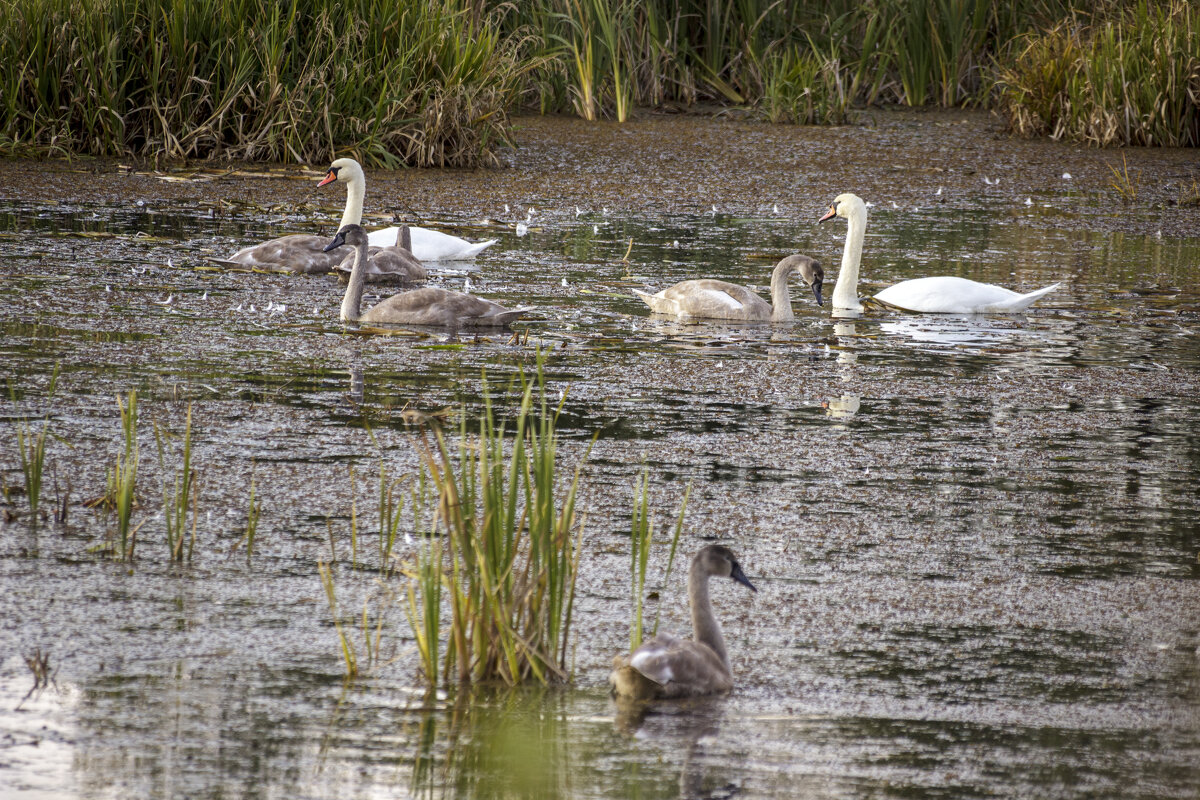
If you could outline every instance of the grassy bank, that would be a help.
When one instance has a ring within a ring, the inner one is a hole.
[[[534,0],[514,5],[493,0],[443,0],[439,2],[298,0],[280,6],[259,0],[95,0],[17,0],[0,5],[0,151],[12,154],[41,153],[325,162],[338,153],[373,165],[466,166],[492,163],[508,136],[508,115],[519,108],[625,121],[635,107],[689,107],[701,101],[742,108],[773,122],[840,123],[861,105],[951,106],[976,105],[1000,109],[1016,133],[1067,137],[1095,144],[1196,145],[1200,114],[1200,10],[1186,2],[1046,0],[836,0],[784,3],[767,0]]]

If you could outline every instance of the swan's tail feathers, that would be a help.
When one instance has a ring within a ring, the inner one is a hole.
[[[475,243],[471,247],[465,248],[457,258],[462,259],[469,259],[474,257],[498,241],[497,239],[493,239]]]
[[[1054,291],[1060,287],[1062,283],[1057,283],[1014,298],[1001,304],[1004,309],[1010,311],[1019,311],[1027,308],[1044,296]]]

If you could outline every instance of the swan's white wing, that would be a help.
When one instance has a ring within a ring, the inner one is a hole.
[[[716,280],[700,279],[681,282],[653,295],[638,294],[654,311],[675,316],[750,321],[768,320],[771,315],[771,306],[745,287]]]
[[[905,310],[924,313],[986,313],[1019,311],[1025,308],[1037,299],[1057,287],[1056,285],[1023,295],[1003,287],[951,276],[940,276],[908,280],[887,288],[875,295],[876,299]]]

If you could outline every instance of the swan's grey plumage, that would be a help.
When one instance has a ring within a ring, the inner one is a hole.
[[[506,325],[533,309],[529,307],[507,309],[491,301],[475,296],[433,287],[419,289],[394,295],[382,301],[364,313],[360,312],[368,248],[368,236],[361,226],[355,224],[343,227],[334,239],[325,246],[331,252],[346,244],[354,248],[354,264],[341,308],[341,319],[350,322],[422,325],[457,328],[466,327],[498,327]]]
[[[401,284],[423,282],[428,278],[427,271],[422,263],[412,255],[409,227],[405,225],[399,228],[400,232],[395,245],[384,247],[368,246],[368,257],[364,275],[366,283],[396,283]],[[334,270],[343,279],[348,280],[352,272],[356,257],[354,252],[348,252]]]
[[[875,295],[874,299],[903,310],[925,313],[1012,313],[1024,310],[1037,300],[1061,286],[1056,284],[1023,294],[998,286],[952,276],[940,276],[907,280],[887,288]],[[848,227],[842,262],[833,293],[833,309],[838,310],[860,311],[864,308],[856,292],[868,212],[864,201],[855,194],[845,193],[838,196],[818,222],[824,222],[837,216],[847,219]]]
[[[798,273],[813,292],[819,305],[823,304],[821,293],[823,270],[817,261],[805,255],[797,254],[782,259],[773,270],[771,281],[772,302],[768,303],[748,288],[739,285],[712,279],[700,279],[684,281],[654,294],[633,290],[654,312],[684,318],[703,318],[735,321],[784,322],[794,319],[788,288],[788,280],[791,274]]]
[[[644,700],[675,698],[729,692],[733,685],[733,678],[721,629],[714,615],[708,591],[709,576],[729,577],[751,589],[757,591],[747,578],[732,551],[723,545],[708,545],[700,550],[693,559],[689,572],[688,589],[694,636],[689,640],[663,633],[645,642],[632,653],[614,658],[610,681],[613,692],[617,697]]]

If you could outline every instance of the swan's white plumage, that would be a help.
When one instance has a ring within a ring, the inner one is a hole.
[[[492,239],[481,242],[471,242],[462,238],[434,230],[410,226],[411,252],[420,261],[447,261],[472,259],[498,240]],[[391,247],[397,244],[400,228],[394,226],[369,232],[368,235],[370,247]]]
[[[1058,288],[1058,283],[1024,294],[1002,287],[953,276],[935,276],[904,281],[887,288],[875,295],[876,300],[904,310],[923,313],[1013,313],[1026,309],[1035,301]],[[868,211],[862,199],[850,192],[837,196],[827,214],[818,221],[823,222],[838,216],[847,219],[848,225],[842,262],[833,294],[834,310],[861,311],[863,307],[857,293],[857,286]]]

